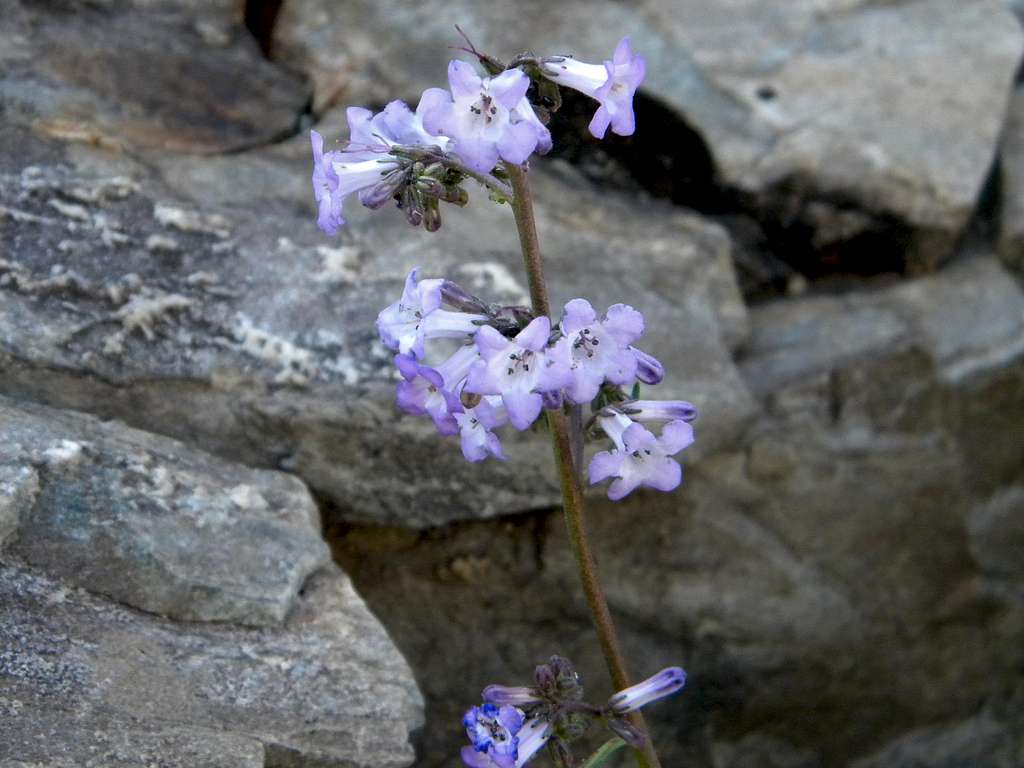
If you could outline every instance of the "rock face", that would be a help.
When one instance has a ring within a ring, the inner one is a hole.
[[[1020,477],[1024,462],[1024,293],[992,256],[965,261],[937,275],[876,292],[782,301],[751,310],[751,337],[740,371],[764,408],[736,446],[689,465],[683,488],[676,496],[650,495],[593,504],[591,533],[609,600],[625,631],[627,651],[638,677],[679,662],[689,670],[688,687],[678,699],[652,707],[656,738],[668,765],[754,766],[921,765],[1011,766],[1023,747],[1017,722],[1024,619],[1019,562]],[[453,752],[457,736],[444,736],[476,693],[489,683],[524,684],[533,666],[555,651],[579,660],[598,701],[609,692],[580,596],[561,519],[554,513],[496,526],[462,525],[443,537],[359,529],[342,532],[337,548],[371,607],[388,606],[392,633],[414,665],[442,669],[427,682],[429,756]],[[442,642],[454,649],[450,659],[438,659],[435,650]],[[975,717],[980,701],[994,702],[984,717]]]
[[[322,1],[286,4],[276,34],[276,57],[309,73],[316,87],[315,105],[381,103],[398,96],[415,101],[424,88],[441,85],[459,24],[481,50],[508,58],[528,47],[542,55],[569,52],[589,62],[607,59],[621,35],[630,34],[635,49],[647,56],[649,77],[643,89],[698,131],[708,146],[721,181],[752,197],[752,204],[810,230],[819,244],[850,237],[850,222],[863,235],[904,223],[914,238],[908,257],[912,267],[928,268],[946,257],[968,218],[991,165],[1022,46],[1022,33],[1004,0],[878,3],[867,0],[798,1],[779,4],[742,0],[710,8],[706,2],[562,3],[556,12],[540,1],[512,5],[468,2],[422,3],[398,8],[359,0],[341,3]],[[354,19],[366,30],[364,36],[350,34]]]
[[[6,549],[17,557],[67,581],[139,609],[186,621],[222,621],[260,626],[280,624],[294,605],[298,592],[309,576],[330,561],[319,530],[319,515],[305,487],[295,477],[245,468],[196,453],[173,441],[84,416],[27,405],[16,406],[0,398],[0,464],[14,489],[8,508],[16,511],[20,501],[24,510],[7,526]]]
[[[329,563],[313,502],[299,481],[289,476],[232,465],[175,442],[88,416],[0,399],[0,602],[4,607],[0,621],[0,765],[104,765],[243,766],[286,765],[408,766],[413,758],[408,735],[421,721],[421,698],[404,660],[338,568]]]
[[[351,223],[332,241],[315,229],[307,129],[313,124],[330,140],[346,135],[339,106],[416,99],[423,87],[441,84],[458,22],[480,47],[508,56],[529,45],[600,61],[627,32],[650,68],[640,106],[664,119],[627,145],[653,162],[700,141],[722,221],[743,221],[779,242],[738,241],[747,255],[787,258],[798,233],[826,255],[833,246],[869,264],[884,253],[934,275],[791,283],[788,294],[748,307],[737,287],[731,231],[637,190],[642,173],[605,191],[563,160],[537,160],[531,170],[553,301],[630,302],[648,318],[643,347],[666,363],[667,381],[650,395],[692,399],[702,411],[682,490],[609,504],[595,488],[590,529],[607,590],[636,676],[681,662],[691,674],[684,694],[649,710],[664,764],[704,768],[1018,767],[1024,760],[1024,575],[1020,559],[1024,479],[1024,293],[1017,278],[1018,104],[1003,135],[1000,242],[987,242],[989,206],[979,204],[1021,52],[1021,32],[1003,0],[581,3],[450,3],[283,2],[267,61],[242,25],[260,4],[220,0],[106,0],[84,4],[0,1],[0,766],[450,766],[463,739],[459,718],[487,683],[525,684],[534,665],[557,651],[576,660],[597,702],[609,692],[556,511],[558,495],[543,434],[509,435],[506,461],[471,465],[424,420],[397,415],[391,355],[375,340],[373,322],[412,267],[451,278],[490,301],[522,303],[527,294],[509,211],[472,186],[466,210],[448,209],[439,234],[409,229],[395,210],[345,209]],[[352,580],[329,561],[310,488],[326,514],[334,554]],[[947,262],[973,211],[979,226]],[[425,710],[404,652],[427,697]]]
[[[1014,93],[1004,131],[1000,160],[1001,180],[1001,205],[999,213],[999,252],[1005,264],[1018,272],[1024,271],[1024,89],[1018,88]]]
[[[419,723],[421,701],[406,665],[343,575],[332,567],[313,578],[286,625],[278,630],[247,630],[222,624],[182,625],[127,609],[28,571],[8,566],[0,570],[0,599],[5,608],[0,623],[0,671],[4,716],[0,723],[0,765],[54,765],[179,766],[286,766],[297,765],[406,767],[413,762],[407,733]]]
[[[139,3],[141,10],[123,2],[90,5],[80,8],[61,3],[35,4],[6,0],[0,6],[5,20],[0,57],[3,69],[0,90],[6,108],[30,119],[40,134],[112,147],[143,147],[156,150],[211,154],[257,146],[293,132],[309,93],[302,82],[266,62],[236,15],[237,2],[206,3],[200,13],[179,2]],[[243,78],[250,87],[237,87]]]

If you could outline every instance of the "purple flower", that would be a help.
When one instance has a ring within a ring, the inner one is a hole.
[[[563,337],[556,345],[560,357],[572,370],[572,383],[565,389],[569,399],[576,403],[588,403],[596,397],[604,381],[619,385],[630,384],[636,375],[637,358],[630,350],[630,345],[642,336],[644,329],[643,315],[625,304],[616,304],[609,308],[603,320],[598,320],[592,305],[584,299],[573,299],[565,305],[560,325]]]
[[[447,68],[451,92],[436,88],[429,89],[423,93],[420,103],[424,125],[430,133],[452,138],[454,151],[470,169],[482,173],[489,173],[500,158],[510,163],[521,164],[535,151],[545,151],[551,147],[550,133],[539,121],[525,96],[531,81],[520,69],[511,69],[489,78],[480,78],[470,65],[461,61],[452,61]]]
[[[345,222],[342,213],[343,199],[358,191],[361,202],[369,207],[378,207],[391,198],[404,179],[399,160],[389,152],[396,145],[434,145],[444,150],[449,142],[446,138],[429,135],[424,129],[419,108],[415,114],[402,101],[392,101],[377,115],[363,108],[349,107],[346,112],[351,138],[342,150],[323,152],[323,137],[316,130],[311,131],[314,165],[312,180],[318,208],[318,226],[332,237]]]
[[[482,706],[470,709],[462,719],[472,744],[463,748],[460,753],[464,764],[473,768],[520,768],[530,761],[550,738],[550,727],[548,721],[538,718],[526,720],[521,710],[511,706],[497,706],[487,703]]]
[[[454,435],[459,433],[459,426],[454,415],[463,409],[455,392],[456,388],[465,378],[470,367],[479,357],[476,346],[470,345],[461,347],[447,360],[435,368],[419,364],[414,356],[400,354],[395,357],[395,362],[405,380],[397,385],[397,405],[406,412],[415,415],[430,415],[441,435]]]
[[[694,440],[692,426],[684,421],[672,421],[665,425],[660,438],[622,414],[598,418],[602,428],[615,444],[614,450],[596,453],[589,465],[589,482],[594,484],[609,478],[615,478],[608,488],[608,499],[619,500],[641,485],[668,492],[678,486],[682,478],[682,470],[679,464],[670,457],[690,445]]]
[[[461,438],[461,446],[464,457],[471,462],[478,462],[490,455],[501,460],[505,459],[499,438],[494,434],[493,430],[507,423],[508,416],[500,397],[484,397],[475,407],[465,408],[460,412],[453,413]]]
[[[482,358],[470,370],[465,388],[467,392],[485,395],[500,395],[508,413],[509,420],[516,429],[525,430],[538,416],[543,406],[542,392],[560,389],[571,384],[571,373],[563,363],[548,356],[546,350],[550,332],[550,322],[546,316],[533,319],[514,339],[507,339],[491,326],[482,326],[474,338]]]
[[[429,279],[418,282],[418,268],[414,268],[407,276],[401,299],[380,312],[376,322],[376,327],[382,342],[390,349],[422,359],[424,340],[432,338],[458,338],[467,337],[476,333],[479,323],[488,319],[483,315],[447,311],[439,308],[442,300],[441,289],[444,281],[440,279]]]
[[[516,768],[523,766],[546,744],[552,733],[548,722],[542,718],[536,717],[527,721],[516,734],[518,740],[517,751]]]
[[[524,686],[513,686],[491,685],[485,688],[483,692],[483,698],[486,702],[497,705],[518,705],[535,703],[541,700],[534,689]]]
[[[501,768],[513,768],[516,764],[518,740],[515,735],[522,727],[524,720],[522,712],[513,706],[500,706],[486,703],[479,707],[474,707],[467,711],[462,720],[471,744],[462,750],[462,756],[465,763],[471,766],[497,766]]]
[[[661,363],[654,357],[634,347],[629,347],[637,361],[636,376],[639,381],[649,385],[657,385],[664,379],[664,369]]]
[[[675,693],[684,687],[686,680],[686,673],[681,667],[670,667],[637,684],[615,694],[608,700],[608,706],[615,715],[622,715],[639,709],[649,703]]]
[[[633,109],[634,93],[645,78],[645,59],[631,51],[629,38],[625,37],[619,42],[614,52],[612,60],[606,60],[603,65],[583,63],[571,57],[550,57],[542,63],[541,70],[544,75],[558,84],[575,89],[600,102],[600,106],[594,115],[589,126],[590,132],[599,139],[603,138],[610,123],[613,133],[625,136],[633,134],[635,129],[635,119]]]
[[[693,404],[686,401],[665,401],[638,400],[619,404],[619,409],[633,420],[638,422],[651,421],[669,421],[680,420],[690,422],[697,420],[697,409]]]

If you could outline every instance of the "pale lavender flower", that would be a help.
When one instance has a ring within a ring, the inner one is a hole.
[[[315,198],[318,205],[318,217],[317,222],[320,229],[331,236],[335,235],[344,222],[341,212],[344,195],[339,193],[339,179],[332,162],[335,152],[323,153],[323,137],[313,129],[310,133],[314,160],[312,179]]]
[[[649,385],[657,385],[664,379],[664,369],[661,363],[657,359],[645,352],[634,347],[629,348],[637,361],[636,376],[639,381]]]
[[[314,194],[318,205],[318,226],[332,237],[345,222],[342,213],[343,199],[358,191],[361,202],[368,207],[376,208],[388,201],[403,181],[405,175],[400,162],[390,151],[396,145],[415,145],[436,146],[443,152],[449,141],[445,138],[430,135],[424,130],[419,110],[414,114],[404,102],[392,101],[377,115],[366,109],[351,106],[346,112],[350,138],[342,150],[323,152],[323,137],[316,130],[311,131],[314,164],[313,179]]]
[[[395,362],[404,379],[397,386],[397,404],[403,411],[415,415],[430,415],[441,435],[459,434],[459,427],[455,414],[462,410],[456,391],[457,386],[464,380],[470,367],[480,356],[474,344],[462,347],[443,363],[434,368],[422,365],[411,355],[396,355]]]
[[[686,673],[681,667],[670,667],[637,684],[615,694],[608,700],[608,708],[617,715],[621,715],[635,711],[652,702],[675,693],[684,687],[686,680]]]
[[[520,729],[516,735],[518,741],[517,748],[516,768],[520,768],[533,758],[549,739],[551,734],[550,724],[544,718],[534,717],[527,721]]]
[[[491,456],[501,460],[505,459],[500,440],[493,431],[508,422],[507,412],[500,397],[486,396],[473,408],[465,408],[460,412],[454,412],[453,416],[458,426],[461,440],[461,447],[464,457],[471,462],[477,462]]]
[[[467,338],[476,333],[479,323],[487,319],[486,315],[449,311],[441,309],[443,279],[418,280],[418,268],[414,268],[407,276],[401,299],[380,312],[376,322],[376,327],[382,342],[390,349],[422,359],[424,340],[432,338]]]
[[[465,764],[474,768],[496,766],[500,768],[514,768],[517,764],[517,750],[518,740],[515,735],[522,727],[524,722],[523,712],[514,707],[508,705],[500,707],[486,703],[479,707],[474,707],[467,711],[462,720],[472,746],[463,747],[461,755]]]
[[[550,333],[550,322],[546,316],[533,319],[514,339],[507,339],[491,326],[482,326],[474,337],[482,358],[470,370],[465,388],[467,392],[485,395],[500,395],[508,413],[509,420],[516,429],[523,430],[535,421],[543,406],[542,392],[560,389],[571,383],[571,373],[564,364],[549,357],[546,349]]]
[[[599,320],[591,304],[583,299],[573,299],[565,305],[560,325],[563,337],[556,345],[556,355],[572,370],[572,382],[566,389],[567,396],[575,403],[587,403],[595,398],[605,380],[618,386],[631,383],[636,375],[637,359],[629,346],[643,335],[645,322],[640,312],[624,304],[615,304],[608,309],[604,319]]]
[[[632,135],[635,130],[635,118],[633,108],[633,99],[637,89],[644,79],[646,70],[644,57],[632,52],[629,39],[625,37],[619,42],[611,60],[606,60],[603,65],[585,63],[570,57],[550,57],[542,62],[541,71],[546,77],[559,84],[581,92],[601,103],[590,123],[589,130],[596,138],[603,138],[610,124],[614,133],[624,136]]]
[[[519,705],[536,703],[541,700],[534,689],[526,686],[515,686],[491,685],[484,689],[482,696],[485,702],[497,705]]]
[[[467,62],[451,61],[448,70],[450,92],[435,87],[423,93],[420,103],[424,125],[431,134],[449,137],[453,143],[452,149],[471,170],[488,174],[500,158],[514,164],[521,164],[535,151],[545,151],[551,145],[550,134],[537,118],[525,96],[530,83],[529,77],[518,69],[507,70],[493,77],[481,78]]]
[[[694,439],[692,426],[684,421],[673,421],[666,424],[659,439],[625,415],[617,414],[610,416],[602,416],[598,420],[602,428],[615,444],[614,450],[597,453],[590,462],[588,470],[590,485],[609,478],[615,478],[608,488],[608,499],[619,500],[637,488],[643,486],[663,491],[673,490],[681,483],[682,467],[670,457],[692,444]]]
[[[618,408],[636,422],[655,421],[670,421],[681,420],[687,422],[695,421],[698,414],[697,409],[693,404],[686,401],[669,401],[638,400],[619,404]]]

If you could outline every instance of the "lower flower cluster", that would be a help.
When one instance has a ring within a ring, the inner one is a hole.
[[[532,317],[526,308],[489,306],[447,279],[419,279],[418,268],[408,274],[401,299],[381,311],[375,324],[383,344],[397,353],[394,360],[402,379],[397,388],[397,405],[407,413],[431,417],[440,435],[459,436],[464,457],[473,463],[489,457],[505,458],[496,430],[507,424],[520,431],[529,428],[545,409],[559,409],[568,405],[591,404],[594,414],[593,425],[613,441],[610,449],[596,454],[588,467],[591,484],[610,479],[609,498],[619,499],[641,486],[667,491],[680,485],[683,470],[672,457],[694,441],[691,423],[697,416],[695,406],[683,401],[652,401],[635,399],[639,384],[658,384],[664,375],[660,362],[634,346],[644,333],[643,314],[624,304],[615,304],[600,318],[586,299],[568,301],[556,327],[547,317]],[[450,355],[438,363],[428,364],[427,341],[448,340]],[[650,422],[665,423],[659,437],[643,425]],[[623,389],[632,387],[632,397]]]
[[[684,687],[687,675],[681,667],[670,667],[639,683],[615,694],[601,707],[584,702],[584,689],[570,661],[554,655],[548,662],[535,668],[535,685],[516,687],[490,685],[482,692],[483,703],[468,710],[462,719],[470,743],[461,750],[462,762],[471,768],[521,768],[547,746],[562,758],[561,764],[571,764],[571,744],[586,731],[595,719],[601,719],[616,734],[635,747],[642,746],[646,737],[624,717],[652,702],[675,693]]]

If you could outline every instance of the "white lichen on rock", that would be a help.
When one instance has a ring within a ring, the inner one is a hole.
[[[223,239],[230,235],[229,224],[226,218],[218,214],[205,214],[197,211],[181,208],[165,203],[156,203],[153,212],[154,218],[163,226],[176,229],[180,231],[192,233],[210,234]]]
[[[320,271],[314,275],[314,280],[319,283],[338,284],[352,284],[358,279],[361,269],[361,249],[355,246],[343,245],[336,248],[321,245],[316,247],[316,252],[322,261]]]
[[[473,289],[482,292],[486,291],[508,295],[516,303],[529,304],[529,293],[505,265],[497,262],[469,262],[460,265],[459,269],[468,276]]]
[[[254,326],[250,318],[240,313],[232,333],[241,351],[257,359],[277,366],[279,370],[274,379],[274,383],[304,386],[319,374],[319,369],[313,352],[286,339]]]
[[[156,295],[141,295],[133,297],[120,309],[114,315],[122,323],[124,334],[130,334],[136,330],[140,331],[147,340],[152,341],[156,337],[155,329],[158,324],[171,322],[173,314],[189,310],[196,303],[188,297],[176,293]]]

